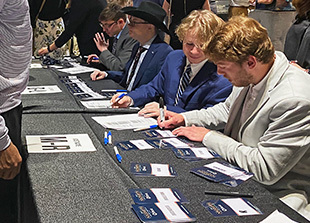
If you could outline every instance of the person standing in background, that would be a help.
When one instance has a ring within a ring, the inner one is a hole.
[[[82,57],[87,56],[90,54],[95,54],[99,55],[100,53],[95,44],[93,38],[98,31],[99,33],[102,29],[98,22],[98,18],[101,11],[105,8],[107,4],[106,0],[71,0],[69,2],[68,11],[63,17],[65,25],[65,29],[63,33],[52,44],[42,48],[38,52],[39,55],[43,55],[47,54],[64,45],[74,35],[76,36],[80,53]]]
[[[0,68],[0,147],[0,222],[13,223],[17,222],[20,216],[19,212],[20,208],[21,198],[18,192],[21,174],[23,173],[23,167],[20,176],[19,174],[22,162],[24,164],[27,157],[27,150],[22,146],[21,135],[21,124],[22,112],[21,93],[27,86],[29,75],[29,70],[32,54],[32,28],[30,22],[30,17],[29,8],[27,0],[0,0]]]
[[[182,44],[175,33],[175,30],[179,24],[180,24],[182,19],[186,17],[191,11],[201,9],[205,9],[210,10],[209,0],[164,0],[163,6],[162,6],[165,11],[170,18],[170,24],[167,24],[169,28],[169,31],[171,36],[170,41],[170,45],[171,45],[173,49],[182,49]]]
[[[295,8],[297,12],[296,19],[288,31],[284,47],[284,52],[288,59],[294,61],[302,67],[306,69],[310,69],[310,0],[293,0],[292,3]]]

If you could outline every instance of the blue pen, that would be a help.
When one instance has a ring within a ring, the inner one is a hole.
[[[108,136],[106,131],[104,134],[104,144],[107,145],[108,143]]]
[[[117,90],[113,89],[102,89],[101,92],[127,92],[127,90],[123,89],[115,89]]]
[[[156,125],[152,125],[148,127],[134,129],[133,131],[137,132],[135,131],[141,131],[154,128],[158,127],[157,123]]]
[[[122,159],[121,155],[120,155],[116,146],[114,146],[114,150],[116,155],[116,157],[119,163],[121,163]]]
[[[111,144],[112,144],[112,135],[110,130],[107,135],[108,137],[108,143]]]
[[[123,97],[127,94],[123,93],[121,94],[117,97],[117,98],[113,104],[112,102],[112,105],[116,103]]]

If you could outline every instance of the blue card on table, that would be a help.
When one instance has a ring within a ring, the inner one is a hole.
[[[173,148],[173,151],[178,158],[181,158],[188,161],[193,161],[197,160],[206,159],[219,158],[220,156],[220,155],[216,153],[216,152],[205,147],[194,147],[192,148]]]
[[[138,218],[143,222],[192,222],[196,220],[195,216],[190,213],[185,207],[183,204],[179,203],[173,203],[175,202],[168,203],[162,202],[164,203],[142,204],[140,205],[136,204],[132,205],[132,207]]]
[[[190,172],[200,176],[209,180],[223,184],[228,186],[235,187],[253,176],[253,174],[246,171],[241,168],[235,166],[224,161],[217,161],[219,162],[215,162],[204,165],[204,166],[192,169]]]
[[[138,176],[154,176],[171,177],[175,177],[177,174],[173,167],[168,164],[164,164],[146,163],[131,163],[131,169],[130,167],[131,173],[132,173]]]
[[[148,189],[130,189],[128,190],[133,200],[136,204],[146,204],[150,203],[167,202],[178,202],[183,203],[188,201],[180,191],[176,189],[172,188],[152,188]]]

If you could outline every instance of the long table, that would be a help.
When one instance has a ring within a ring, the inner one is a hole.
[[[62,94],[38,95],[23,95],[23,103],[26,109],[23,115],[23,135],[72,134],[88,133],[96,148],[96,152],[44,154],[30,154],[27,163],[30,186],[34,203],[31,204],[32,216],[26,216],[25,222],[140,222],[131,210],[132,199],[127,189],[134,188],[158,188],[169,187],[179,189],[190,202],[184,205],[196,216],[198,222],[260,222],[276,209],[284,213],[292,219],[299,222],[307,222],[304,218],[281,202],[278,198],[269,193],[262,185],[251,179],[234,188],[211,182],[190,173],[191,168],[199,167],[212,161],[208,160],[196,162],[189,162],[177,159],[171,150],[146,150],[120,151],[123,158],[122,164],[117,162],[113,149],[113,145],[104,145],[103,140],[104,131],[108,131],[91,118],[95,116],[103,116],[124,113],[131,113],[130,109],[104,109],[100,111],[90,111],[82,107],[78,99],[70,94],[59,80],[57,75],[66,75],[54,69],[31,69],[29,85],[40,85],[57,84],[62,90]],[[205,195],[204,190],[233,191],[239,191],[243,193],[253,193],[254,197],[248,199],[262,211],[263,215],[240,217],[227,217],[215,218],[201,205],[201,201],[228,198],[223,196]],[[130,173],[130,166],[132,162],[151,163],[168,163],[176,169],[177,177],[173,178],[163,177],[136,177]],[[124,141],[131,139],[145,139],[144,133],[130,130],[111,130],[113,142]],[[112,86],[111,81],[105,80],[98,82],[91,82],[88,74],[83,74],[79,76],[86,81],[95,90]],[[120,88],[117,84],[113,82],[113,87]]]

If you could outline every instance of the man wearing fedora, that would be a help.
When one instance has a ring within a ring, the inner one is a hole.
[[[181,24],[177,28],[176,33],[183,45],[183,50],[175,50],[168,55],[158,75],[150,82],[129,93],[116,103],[115,102],[117,95],[113,96],[112,101],[115,107],[127,107],[132,105],[139,106],[145,105],[139,114],[148,117],[155,117],[159,115],[159,105],[156,101],[162,95],[166,108],[171,111],[180,112],[210,107],[225,100],[231,92],[232,86],[228,80],[216,72],[217,68],[216,65],[208,60],[208,53],[206,49],[211,40],[225,22],[209,10],[193,10],[189,16],[182,20]]]
[[[165,11],[158,5],[152,2],[143,2],[137,7],[126,7],[121,10],[125,13],[129,15],[128,19],[129,35],[138,42],[134,47],[130,58],[127,63],[124,71],[110,71],[106,72],[100,71],[94,71],[90,76],[92,80],[99,80],[105,78],[113,79],[115,81],[119,83],[129,91],[134,89],[151,81],[158,73],[167,56],[173,49],[160,38],[159,34],[159,30],[170,33],[164,24],[164,20],[166,15]]]

